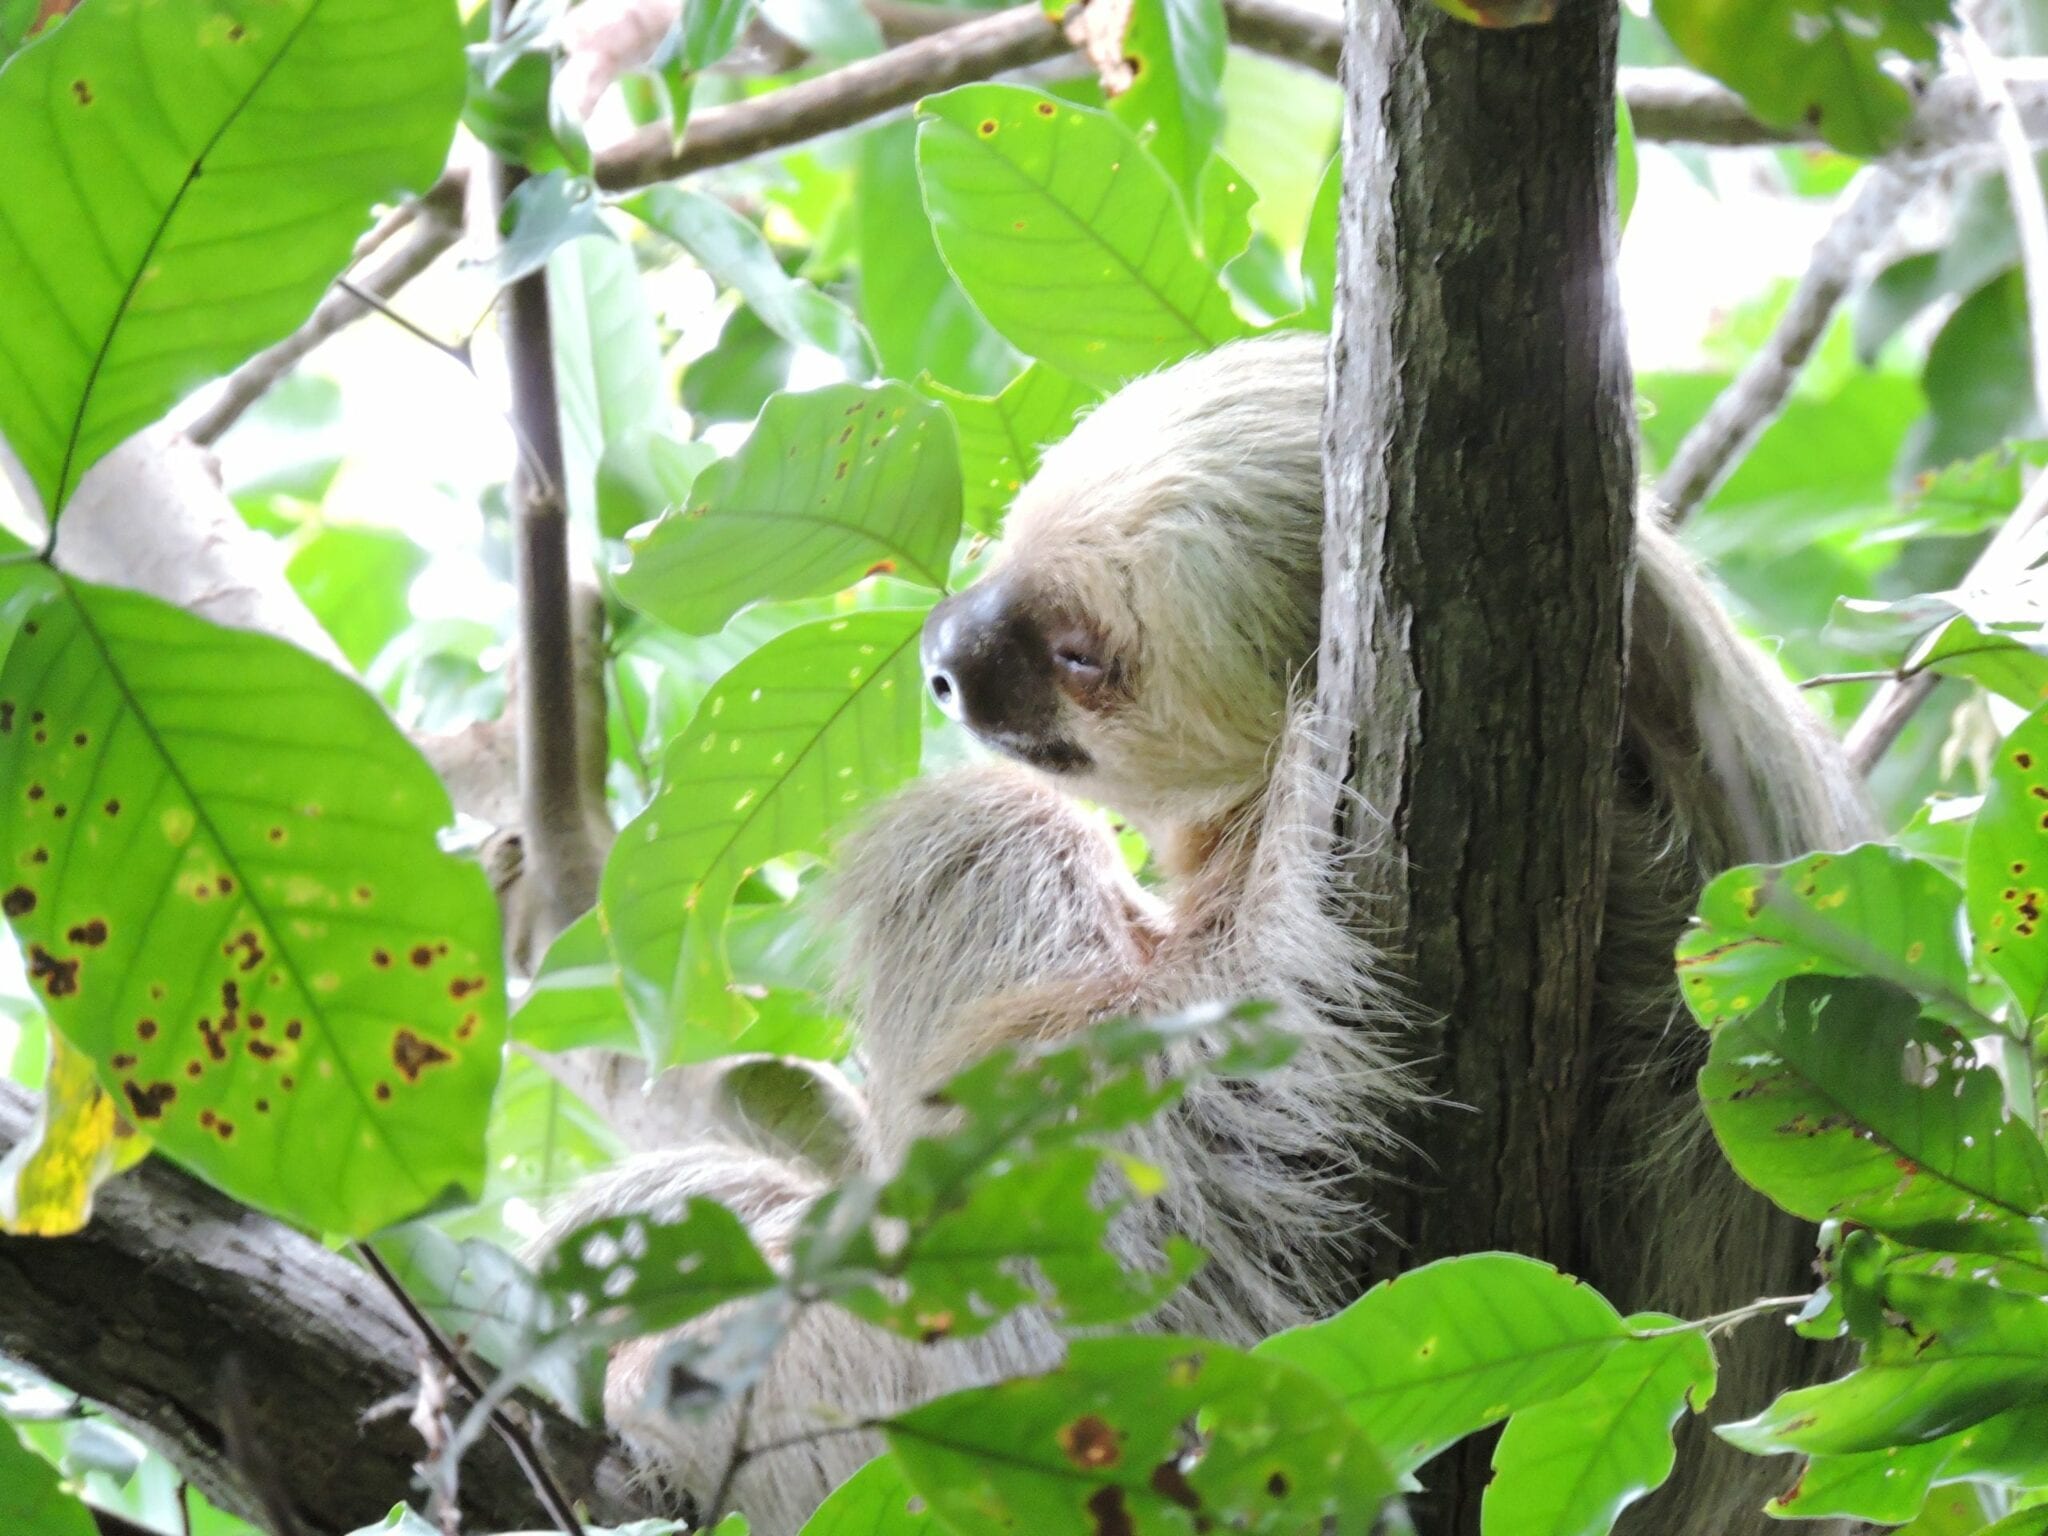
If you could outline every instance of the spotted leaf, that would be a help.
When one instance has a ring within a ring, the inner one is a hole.
[[[159,1146],[242,1200],[330,1232],[364,1233],[480,1183],[484,1123],[497,1073],[504,1012],[497,913],[481,869],[438,852],[434,838],[451,814],[443,787],[366,691],[309,655],[272,638],[218,627],[149,598],[61,579],[37,567],[14,600],[19,626],[0,676],[0,896],[53,1024],[93,1059],[120,1109]]]
[[[1021,487],[1035,473],[1045,448],[1069,434],[1081,412],[1101,399],[1099,392],[1042,363],[1027,366],[995,397],[972,396],[935,384],[931,390],[952,413],[959,437],[966,523],[978,532],[993,535],[999,530],[1004,514]]]
[[[1970,925],[1985,962],[2008,984],[2027,1019],[2034,1022],[2048,1012],[2048,931],[2044,931],[2043,910],[2048,903],[2048,708],[2029,716],[2009,735],[1996,754],[1985,798],[1975,818],[1966,852],[1966,896]]]
[[[907,779],[917,766],[921,699],[918,647],[923,611],[869,610],[797,626],[767,642],[718,681],[666,756],[661,787],[645,810],[620,834],[603,874],[600,902],[636,1025],[650,1060],[659,1065],[702,1051],[706,1039],[732,1041],[750,1020],[749,1002],[733,989],[723,932],[737,886],[769,857],[819,848],[825,835],[879,793]]]
[[[121,440],[159,418],[182,394],[287,333],[313,309],[367,223],[371,206],[423,187],[442,169],[464,94],[464,63],[456,7],[440,0],[95,0],[12,59],[0,81],[0,135],[10,167],[0,182],[0,425],[49,510],[59,511],[86,469]]]
[[[941,590],[960,524],[961,484],[959,457],[947,412],[900,383],[867,387],[849,385],[771,398],[740,452],[704,471],[693,485],[688,505],[667,515],[634,547],[632,562],[618,580],[620,594],[636,607],[688,633],[714,632],[745,604],[768,598],[800,598],[837,591],[874,569]]]
[[[937,245],[962,288],[995,329],[1022,351],[1088,382],[1111,385],[1247,332],[1216,273],[1198,254],[1186,207],[1172,181],[1129,132],[1109,116],[1023,87],[981,83],[928,98],[919,108],[918,166]]]

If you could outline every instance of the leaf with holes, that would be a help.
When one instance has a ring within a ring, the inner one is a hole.
[[[1785,983],[1749,1014],[1719,1027],[1699,1081],[1708,1120],[1737,1174],[1781,1206],[1810,1220],[1850,1219],[1912,1241],[1918,1229],[1938,1223],[1947,1233],[1938,1246],[2039,1253],[2039,1217],[2048,1213],[2048,1155],[2032,1128],[2009,1112],[2002,1079],[1963,1036],[1926,1017],[1911,994],[1875,979],[1799,977]]]
[[[1994,759],[1984,801],[1974,820],[1966,855],[1966,902],[1971,927],[1986,962],[2005,980],[2030,1022],[2048,1013],[2048,930],[2044,930],[2043,909],[2048,902],[2048,708],[2027,717],[2005,740]]]
[[[1711,1029],[1751,1013],[1780,981],[1806,974],[1879,976],[1962,1016],[1969,1015],[1967,964],[1955,935],[1962,892],[1952,879],[1932,864],[1883,845],[1868,844],[1840,854],[1819,853],[1778,866],[1742,866],[1719,875],[1702,893],[1696,918],[1676,947],[1683,998],[1701,1023]]]
[[[0,78],[0,135],[10,166],[0,185],[0,429],[21,458],[48,511],[59,511],[86,470],[112,447],[162,416],[186,391],[237,364],[303,321],[347,259],[373,205],[424,187],[443,167],[464,95],[465,67],[456,9],[444,0],[211,0],[204,5],[95,0],[11,60]]]
[[[994,397],[966,395],[935,384],[931,392],[951,410],[959,437],[964,500],[964,521],[978,532],[994,535],[1015,495],[1037,470],[1044,449],[1069,434],[1083,409],[1100,401],[1100,392],[1042,363],[1032,363]]]
[[[271,637],[220,628],[147,597],[66,580],[37,567],[24,575],[12,609],[21,620],[0,681],[0,898],[55,1027],[94,1058],[119,1107],[159,1146],[242,1200],[326,1231],[361,1234],[481,1184],[484,1122],[498,1071],[504,1012],[497,911],[481,869],[437,851],[436,834],[452,815],[443,786],[368,693],[315,658]]]
[[[779,1280],[737,1216],[711,1199],[692,1197],[676,1220],[659,1220],[646,1215],[607,1216],[575,1228],[555,1246],[540,1270],[540,1286],[556,1301],[570,1330],[584,1337],[613,1339],[661,1333],[735,1300],[775,1289]]]
[[[831,593],[878,569],[941,591],[960,524],[960,465],[950,421],[944,410],[900,382],[873,386],[846,385],[771,398],[739,453],[702,472],[692,486],[689,506],[667,516],[634,545],[632,564],[617,578],[620,595],[642,611],[688,633],[710,634],[750,601]]]
[[[921,696],[918,643],[923,610],[872,610],[797,626],[768,641],[719,680],[665,758],[662,786],[646,809],[621,832],[604,870],[600,902],[646,1054],[657,1067],[670,1064],[696,1025],[730,1041],[749,1021],[747,1002],[732,990],[723,931],[736,887],[749,871],[778,854],[817,850],[825,835],[870,800],[911,776],[918,761]]]
[[[1481,1536],[1606,1536],[1621,1510],[1668,1479],[1675,1461],[1672,1428],[1684,1411],[1703,1412],[1715,1389],[1716,1367],[1712,1349],[1703,1333],[1687,1332],[1651,1339],[1633,1339],[1605,1357],[1590,1376],[1566,1394],[1513,1415],[1492,1456],[1494,1475],[1482,1497]],[[1679,1320],[1656,1313],[1628,1318],[1628,1326],[1639,1331],[1668,1327]]]
[[[1020,350],[1092,383],[1113,384],[1248,332],[1214,270],[1198,256],[1187,212],[1172,182],[1125,128],[1109,116],[1017,85],[963,85],[919,106],[918,166],[939,249],[961,286],[991,324]]]
[[[1366,1536],[1395,1485],[1389,1470],[1325,1385],[1298,1367],[1203,1340],[1169,1337],[1075,1339],[1065,1365],[1040,1376],[1015,1379],[937,1399],[887,1422],[887,1439],[910,1484],[947,1526],[963,1530],[1009,1529],[1047,1536],[1099,1536],[1105,1532],[1224,1530],[1267,1533],[1330,1532],[1337,1536]],[[1199,1416],[1208,1431],[1197,1441],[1189,1431]]]
[[[1361,1428],[1400,1473],[1412,1470],[1464,1435],[1577,1387],[1628,1337],[1621,1316],[1592,1288],[1538,1261],[1513,1254],[1488,1253],[1441,1260],[1378,1285],[1335,1318],[1278,1334],[1258,1346],[1260,1356],[1291,1362],[1335,1390]]]

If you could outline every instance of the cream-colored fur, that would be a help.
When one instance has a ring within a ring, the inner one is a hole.
[[[870,1104],[865,1159],[885,1169],[931,1121],[924,1097],[963,1063],[1002,1041],[1057,1038],[1109,1013],[1262,996],[1302,1044],[1290,1065],[1254,1083],[1197,1081],[1181,1104],[1128,1145],[1168,1174],[1166,1193],[1122,1217],[1116,1241],[1134,1259],[1184,1231],[1211,1257],[1155,1323],[1242,1343],[1339,1309],[1355,1296],[1360,1250],[1375,1239],[1371,1185],[1376,1155],[1419,1090],[1405,1069],[1397,970],[1335,916],[1341,853],[1328,832],[1339,788],[1316,780],[1305,693],[1320,603],[1322,340],[1289,335],[1232,345],[1130,385],[1087,417],[1018,497],[994,573],[1035,609],[1081,625],[1101,678],[1059,701],[1055,729],[1086,763],[1055,775],[999,761],[911,786],[844,846],[838,884],[849,993]],[[1677,1008],[1671,947],[1705,877],[1728,864],[1846,843],[1862,830],[1859,799],[1829,740],[1769,666],[1742,644],[1673,541],[1648,519],[1642,524],[1618,828],[1597,1025],[1616,1083],[1605,1132],[1613,1161],[1583,1191],[1596,1282],[1620,1305],[1697,1314],[1803,1284],[1808,1235],[1738,1187],[1700,1131],[1691,1085],[1701,1039]],[[1061,1344],[1044,1318],[1021,1316],[985,1339],[918,1348],[820,1307],[805,1316],[757,1392],[752,1444],[887,1412],[955,1387],[1053,1364]],[[675,1208],[687,1193],[713,1193],[741,1205],[772,1252],[817,1187],[815,1175],[741,1147],[703,1146],[645,1161],[584,1191],[564,1221],[598,1211]],[[662,1482],[704,1498],[723,1464],[732,1419],[660,1420],[640,1408],[656,1345],[623,1348],[610,1380],[612,1414]],[[1635,1516],[1635,1530],[1696,1536],[1765,1529],[1752,1513],[1777,1475],[1691,1436],[1674,1487]],[[750,1464],[736,1491],[759,1536],[788,1536],[833,1484],[876,1448],[871,1436],[836,1434]],[[1723,1399],[1754,1399],[1787,1371],[1791,1344],[1764,1324],[1728,1353]],[[1166,876],[1156,895],[1130,879],[1100,823],[1077,799],[1111,807],[1147,833]]]

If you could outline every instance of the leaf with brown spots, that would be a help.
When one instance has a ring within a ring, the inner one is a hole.
[[[2048,1015],[2048,925],[2043,921],[2048,904],[2048,707],[2022,720],[1996,752],[1982,805],[1974,818],[1966,853],[1966,907],[1979,955],[2008,984],[2025,1018],[2032,1023]]]
[[[79,1231],[90,1217],[94,1193],[101,1183],[145,1155],[149,1143],[123,1125],[115,1104],[98,1082],[93,1061],[52,1031],[43,1094],[32,1131],[0,1160],[0,1227],[9,1233],[57,1237]]]
[[[236,365],[301,322],[348,260],[373,204],[428,185],[442,168],[465,90],[460,26],[452,6],[410,0],[212,0],[200,5],[113,2],[89,4],[10,60],[0,79],[0,136],[10,168],[0,183],[0,426],[49,512],[58,513],[92,463],[200,384]]]
[[[1395,1478],[1333,1392],[1301,1368],[1201,1340],[1153,1336],[1075,1340],[1059,1370],[943,1397],[886,1422],[888,1441],[906,1480],[947,1525],[964,1530],[1002,1529],[1040,1536],[1136,1536],[1148,1532],[1238,1531],[1278,1533],[1321,1531],[1366,1536]],[[1198,1441],[1191,1432],[1198,1417],[1207,1433]]]
[[[37,568],[15,602],[24,622],[0,672],[0,693],[52,722],[46,741],[0,733],[0,861],[14,885],[35,895],[10,920],[56,1028],[97,1062],[104,1087],[162,1148],[242,1200],[328,1232],[367,1233],[481,1182],[483,1129],[498,1071],[504,1020],[497,911],[480,868],[439,851],[435,836],[451,815],[444,788],[368,693],[305,652],[269,637],[216,627],[151,599],[67,581]],[[421,962],[379,967],[378,950]],[[57,821],[55,804],[94,808]]]

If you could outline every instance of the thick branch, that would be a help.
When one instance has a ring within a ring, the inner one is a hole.
[[[422,1451],[402,1412],[365,1416],[412,1389],[418,1341],[373,1278],[316,1241],[233,1203],[161,1159],[153,1159],[101,1190],[93,1220],[83,1234],[61,1239],[0,1237],[0,1350],[112,1412],[165,1451],[191,1482],[223,1507],[259,1522],[267,1516],[249,1473],[230,1456],[231,1420],[262,1426],[260,1480],[280,1488],[307,1531],[333,1534],[373,1523],[412,1489],[412,1464]],[[608,1524],[641,1513],[629,1492],[629,1471],[600,1435],[543,1410],[528,1409],[556,1475]],[[486,1438],[470,1451],[461,1485],[472,1530],[544,1527],[546,1518],[501,1442]],[[0,1150],[14,1145],[32,1125],[33,1101],[20,1087],[0,1085]],[[236,1360],[241,1401],[223,1402],[223,1362]]]
[[[1594,1150],[1585,1145],[1598,1078],[1589,1034],[1616,782],[1635,484],[1631,384],[1614,267],[1614,6],[1565,5],[1551,26],[1491,32],[1453,22],[1428,0],[1352,0],[1347,13],[1344,195],[1326,463],[1329,514],[1320,698],[1333,719],[1352,727],[1353,839],[1369,850],[1358,871],[1376,928],[1394,932],[1416,1002],[1441,1023],[1414,1044],[1441,1099],[1400,1127],[1414,1141],[1386,1184],[1385,1226],[1410,1242],[1374,1255],[1383,1275],[1449,1254],[1508,1248],[1590,1273],[1578,1245]],[[1475,1531],[1486,1449],[1439,1461],[1424,1508],[1431,1531]]]

